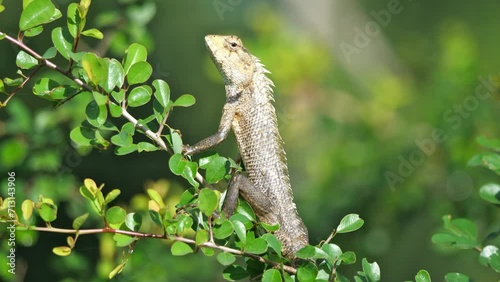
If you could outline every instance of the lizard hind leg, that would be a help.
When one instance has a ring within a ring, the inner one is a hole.
[[[259,219],[269,224],[273,224],[277,223],[277,219],[271,219],[273,214],[272,209],[271,200],[263,195],[256,189],[247,176],[237,171],[232,177],[224,200],[222,210],[227,216],[231,216],[235,211],[239,194],[241,193],[242,197],[247,201],[254,210]]]

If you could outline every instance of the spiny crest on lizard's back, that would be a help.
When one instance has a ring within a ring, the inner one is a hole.
[[[252,56],[254,60],[256,68],[253,77],[254,89],[256,94],[260,94],[259,98],[259,102],[266,102],[269,100],[274,101],[273,90],[274,84],[271,79],[268,78],[266,74],[270,73],[260,61],[256,56]]]

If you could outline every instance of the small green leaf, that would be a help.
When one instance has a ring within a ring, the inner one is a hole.
[[[116,100],[116,102],[120,104],[120,103],[124,101],[125,97],[125,93],[123,89],[121,89],[121,90],[117,92],[118,91],[112,91],[111,93],[112,97]],[[110,62],[110,66],[111,65],[114,63]],[[123,85],[123,80],[122,83]],[[121,87],[120,85],[119,87]]]
[[[127,99],[128,105],[131,107],[136,107],[141,106],[147,103],[151,99],[152,91],[150,87],[145,85],[134,88],[132,91],[131,91]]]
[[[95,102],[94,100],[89,102],[85,110],[87,120],[91,125],[95,127],[99,127],[105,123],[107,118],[107,107],[104,105],[98,105],[96,101]]]
[[[376,262],[370,263],[364,258],[363,257],[362,263],[362,267],[367,279],[368,279],[369,282],[375,282],[380,281],[381,277],[380,276],[380,269],[377,263]]]
[[[272,249],[281,257],[282,253],[282,245],[281,243],[274,234],[266,233],[268,234],[264,234],[261,238],[265,239],[267,242],[269,247]]]
[[[128,147],[132,145],[133,139],[131,135],[126,132],[122,131],[121,132],[111,137],[111,141],[114,145],[122,147]]]
[[[147,58],[147,51],[145,47],[144,46],[137,43],[134,43],[130,45],[126,51],[126,56],[123,63],[125,74],[128,74],[130,69],[133,64],[140,62],[145,62]]]
[[[24,78],[22,77],[20,77],[13,79],[6,77],[5,76],[4,81],[5,85],[13,87],[21,85],[24,81]]]
[[[115,150],[115,154],[119,156],[121,156],[129,154],[134,152],[138,149],[136,144],[131,144],[130,146],[126,147],[117,147]]]
[[[136,145],[138,145],[138,151],[139,153],[144,152],[150,152],[157,151],[158,149],[158,147],[153,144],[152,144],[148,142],[140,142]]]
[[[67,238],[67,243],[70,248],[73,248],[75,245],[75,241],[73,237],[69,236]]]
[[[233,264],[236,260],[235,256],[229,253],[222,252],[218,254],[217,257],[218,262],[223,265],[226,266]]]
[[[108,105],[111,116],[117,118],[122,116],[122,108],[118,105],[112,102],[111,101]]]
[[[476,142],[480,144],[482,146],[495,151],[499,152],[500,150],[500,139],[490,139],[484,136],[480,136],[476,138]]]
[[[34,206],[34,205],[33,201],[27,199],[23,201],[21,206],[22,214],[24,220],[28,220],[31,218]]]
[[[4,93],[5,91],[5,87],[3,82],[4,81],[0,79],[0,93]]]
[[[108,63],[103,59],[98,57],[93,53],[88,52],[83,55],[81,61],[82,66],[84,70],[91,82],[95,85],[100,85],[102,81],[106,81],[107,77]]]
[[[356,256],[354,252],[350,251],[344,253],[338,258],[341,259],[344,264],[352,264],[356,262]]]
[[[500,185],[494,183],[490,183],[485,185],[480,188],[480,192],[479,193],[482,198],[487,201],[493,204],[500,205]]]
[[[85,222],[89,215],[89,213],[86,213],[74,219],[72,225],[73,229],[78,230],[81,228],[81,227]]]
[[[150,217],[155,224],[162,228],[164,228],[163,222],[161,216],[158,211],[152,210],[150,208],[149,213]],[[153,201],[149,201],[150,203]]]
[[[108,100],[108,99],[107,95],[104,95],[96,91],[92,91],[92,93],[93,97],[96,102],[98,106],[103,106],[107,104]]]
[[[129,235],[119,234],[118,233],[113,235],[113,240],[116,242],[116,246],[119,247],[124,247],[129,245],[135,241],[136,239],[135,237],[127,236]]]
[[[185,205],[191,204],[194,199],[195,191],[195,189],[188,189],[184,191],[180,198],[179,202],[178,207],[187,206]]]
[[[121,273],[125,267],[125,262],[122,263],[117,266],[109,273],[108,277],[110,280],[116,276],[116,275]]]
[[[500,272],[500,251],[498,247],[492,245],[488,245],[483,248],[479,256],[479,263],[485,266],[490,267],[497,272]]]
[[[48,78],[42,78],[36,82],[32,90],[34,94],[38,96],[51,101],[64,99],[72,96],[76,94],[80,91],[79,89],[68,85],[60,85],[58,82]]]
[[[255,254],[262,254],[266,252],[267,250],[267,242],[262,238],[256,238],[252,240],[249,236],[246,243],[244,247],[245,252]]]
[[[51,35],[52,41],[54,45],[57,50],[64,58],[69,59],[70,55],[73,51],[73,45],[74,47],[73,39],[71,35],[66,27],[58,27],[53,30],[52,31]]]
[[[445,275],[445,281],[448,282],[471,282],[470,278],[465,275],[464,275],[460,273],[449,273]]]
[[[230,221],[232,222],[234,230],[240,241],[244,244],[246,243],[246,229],[245,225],[241,222],[240,221],[231,219]]]
[[[154,95],[156,99],[160,104],[163,108],[166,108],[169,103],[170,95],[170,90],[169,86],[165,81],[157,79],[153,81],[153,85],[155,89]]]
[[[181,96],[174,102],[173,106],[184,107],[189,107],[196,103],[195,97],[189,94],[185,94]]]
[[[328,256],[328,261],[332,264],[339,259],[342,254],[342,250],[341,249],[338,245],[332,244],[326,244],[321,247],[321,248]]]
[[[429,273],[425,270],[420,270],[415,277],[415,282],[431,282],[431,279]]]
[[[480,162],[479,162],[481,166],[485,167],[497,173],[498,174],[500,174],[500,155],[496,153],[489,153],[487,154],[481,154],[480,157],[481,157]],[[472,160],[468,162],[470,163]]]
[[[447,233],[438,233],[433,235],[431,239],[433,243],[442,245],[446,246],[455,247],[459,249],[471,249],[477,246],[479,244],[474,240],[473,240],[453,234]]]
[[[263,274],[262,278],[262,282],[281,282],[282,280],[281,272],[276,269],[267,269]]]
[[[204,229],[201,229],[196,232],[195,241],[197,246],[207,242],[209,241],[209,235],[208,231]]]
[[[200,167],[201,168],[206,169],[209,164],[215,159],[219,157],[219,154],[213,151],[206,151],[202,153],[200,158],[198,162]]]
[[[113,59],[106,61],[108,62],[107,67],[107,73],[106,80],[103,84],[103,89],[108,93],[112,91],[116,87],[120,88],[123,86],[125,74],[122,66],[120,62],[115,59]],[[120,92],[113,92],[117,94],[112,95],[117,101],[119,104],[124,98],[124,93],[122,89]],[[118,94],[119,96],[114,96]]]
[[[220,226],[217,226],[213,229],[214,237],[218,239],[224,239],[230,236],[233,232],[234,231],[233,226],[230,221],[226,220],[224,220]]]
[[[37,0],[32,2],[26,6],[21,14],[19,22],[19,29],[22,31],[32,28],[39,25],[47,23],[53,20],[52,18],[56,12],[56,8],[55,7],[50,0]]]
[[[103,39],[104,36],[102,32],[97,29],[93,28],[92,29],[86,30],[81,32],[82,35],[98,39]]]
[[[475,224],[471,221],[467,219],[462,218],[454,219],[450,221],[449,220],[450,216],[444,216],[444,228],[452,232],[457,235],[470,239],[475,240],[477,236],[477,228]]]
[[[316,278],[318,273],[318,269],[316,265],[309,261],[306,262],[306,263],[297,269],[297,277],[299,281],[315,281]]]
[[[24,69],[30,69],[38,65],[39,61],[27,53],[25,51],[21,50],[17,55],[16,60],[16,64],[19,68]]]
[[[260,225],[268,232],[274,232],[278,230],[279,230],[280,226],[279,223],[274,224],[270,225],[272,224],[263,223],[265,222],[260,222]]]
[[[173,174],[174,173],[176,175],[181,175],[183,172],[187,164],[187,162],[183,157],[181,154],[175,154],[171,156],[169,160],[169,167]]]
[[[329,257],[327,253],[317,247],[309,245],[308,245],[297,251],[296,255],[298,258],[307,259],[313,258],[314,259],[321,259],[319,258],[328,259]]]
[[[148,188],[147,193],[151,199],[157,203],[160,208],[161,209],[165,209],[166,205],[165,207],[162,196],[155,190],[153,189],[149,189]]]
[[[176,224],[178,232],[179,233],[181,233],[191,228],[193,223],[193,219],[188,215],[184,214],[181,214],[176,218],[177,222]]]
[[[83,16],[79,10],[79,5],[76,3],[72,3],[68,6],[67,11],[67,26],[69,31],[73,38],[78,38],[79,34],[83,29],[85,25],[86,21],[85,17]]]
[[[213,190],[206,188],[205,188],[200,191],[199,198],[199,209],[207,216],[211,216],[217,207],[218,203],[218,198],[217,194]]]
[[[118,197],[119,194],[120,196],[121,191],[118,189],[114,189],[108,193],[105,198],[105,204],[108,204]]]
[[[77,127],[70,131],[70,137],[72,141],[81,146],[91,146],[92,144],[92,140],[96,139],[95,138],[95,130],[89,129],[91,128],[81,127]]]
[[[67,256],[71,254],[71,248],[67,246],[62,246],[58,247],[54,247],[52,251],[53,251],[53,253],[59,256]]]
[[[237,265],[230,265],[223,270],[223,278],[228,281],[234,281],[241,280],[249,276],[249,275],[246,269],[241,266]]]
[[[182,151],[182,140],[178,131],[171,129],[172,148],[173,149],[175,154],[180,154]]]
[[[152,73],[152,68],[150,64],[146,62],[137,62],[131,66],[127,74],[127,82],[131,85],[143,83],[147,81],[151,75]]]
[[[214,255],[215,253],[215,251],[213,249],[205,247],[202,247],[200,248],[201,250],[205,255],[206,256],[208,256],[209,257]]]
[[[54,58],[57,54],[57,50],[56,47],[52,47],[48,48],[42,56],[42,58],[46,59],[50,59]]]
[[[199,185],[199,184],[195,179],[195,175],[197,171],[198,167],[196,162],[194,162],[188,161],[181,175],[184,178],[189,182],[192,186],[197,188]]]
[[[364,220],[361,219],[358,214],[347,214],[341,221],[337,228],[337,233],[346,233],[351,232],[357,230],[362,227],[363,223],[364,225]]]
[[[57,206],[52,203],[42,203],[39,208],[38,211],[42,219],[46,222],[50,222],[54,221],[57,217]]]
[[[117,206],[112,207],[106,211],[106,219],[109,224],[112,225],[118,226],[122,224],[125,220],[126,215],[126,211],[122,208]]]
[[[216,183],[222,179],[223,179],[225,175],[229,172],[229,163],[227,159],[227,158],[222,157],[218,156],[218,157],[213,158],[210,162],[206,167],[206,179],[208,183]]]
[[[239,204],[236,209],[236,212],[244,216],[250,220],[255,222],[256,221],[256,217],[254,212],[250,205],[245,201],[239,201]]]
[[[142,224],[142,216],[138,213],[129,213],[128,215],[127,213],[125,220],[125,224],[130,230],[135,231],[139,231],[140,228]]]
[[[171,249],[172,255],[177,256],[182,256],[188,254],[193,253],[193,249],[187,244],[183,242],[177,241],[172,245]]]
[[[91,0],[80,0],[80,4],[79,2],[78,7],[79,12],[83,18],[85,18],[89,9],[90,3],[91,5]]]
[[[39,26],[37,26],[24,31],[24,36],[27,37],[34,37],[38,35],[43,32],[43,26],[41,25]]]

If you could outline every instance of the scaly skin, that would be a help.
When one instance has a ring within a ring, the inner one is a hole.
[[[280,223],[280,228],[275,234],[282,243],[284,256],[293,259],[296,251],[308,244],[308,232],[297,212],[292,193],[285,153],[282,140],[278,131],[277,119],[273,103],[273,82],[266,76],[268,72],[256,57],[249,53],[237,36],[206,35],[205,39],[207,47],[213,60],[225,82],[226,98],[219,129],[216,133],[193,146],[184,146],[185,155],[191,155],[205,150],[223,141],[231,129],[235,134],[247,175],[237,174],[231,182],[223,209],[227,212],[233,213],[238,191],[248,203],[252,206],[260,220],[268,224]]]

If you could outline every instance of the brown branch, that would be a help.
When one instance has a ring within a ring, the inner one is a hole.
[[[33,227],[31,226],[26,229],[45,232],[50,232],[68,234],[74,234],[83,235],[105,233],[121,234],[141,238],[145,238],[168,239],[174,241],[178,241],[193,245],[200,247],[205,247],[218,250],[240,256],[244,256],[252,258],[260,262],[271,265],[275,267],[279,267],[288,272],[294,274],[297,272],[296,268],[273,261],[254,254],[247,253],[242,251],[224,246],[218,245],[213,242],[207,242],[197,245],[195,240],[186,238],[179,236],[168,236],[164,234],[159,234],[143,233],[139,232],[115,229],[109,227],[92,229],[83,229],[79,230],[71,229],[66,229],[50,227]]]

